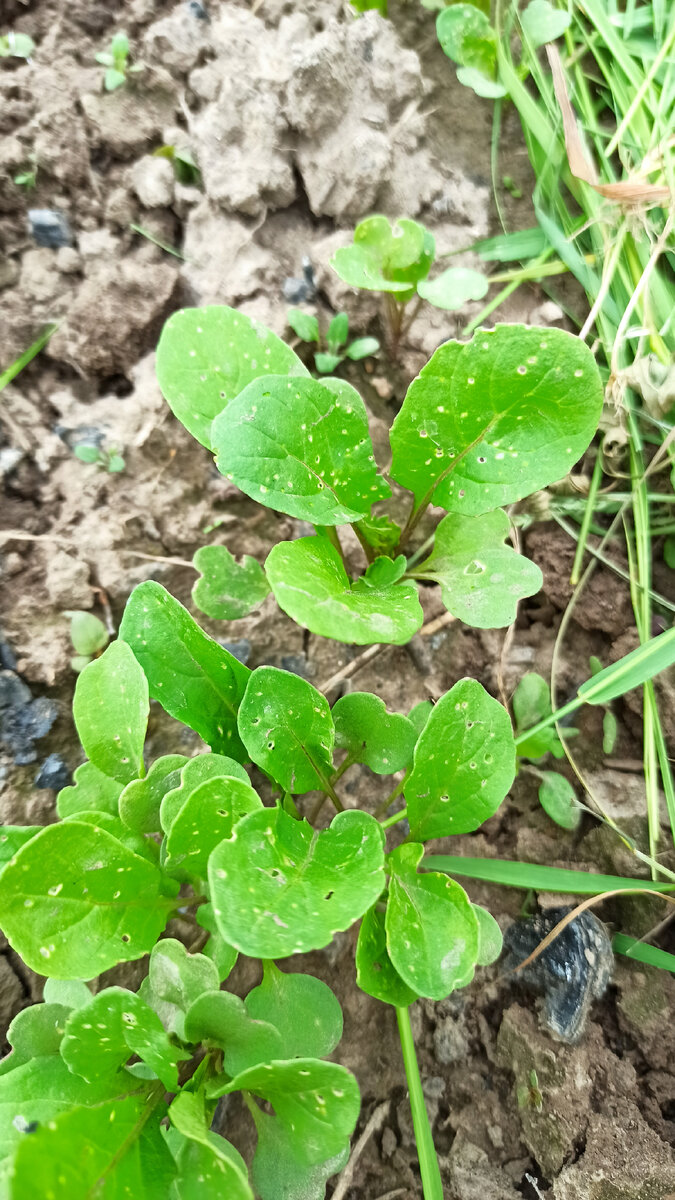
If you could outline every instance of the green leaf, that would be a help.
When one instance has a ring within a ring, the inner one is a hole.
[[[237,659],[204,633],[184,607],[156,582],[148,580],[134,589],[127,603],[120,628],[120,637],[130,645],[148,680],[150,697],[159,701],[168,713],[198,733],[214,751],[230,755],[238,761],[245,760],[245,751],[237,733],[236,715],[250,672]]]
[[[481,966],[490,965],[498,959],[502,951],[503,945],[503,937],[498,923],[488,910],[477,904],[471,904],[478,923],[478,943],[477,964]]]
[[[413,770],[406,784],[405,791],[412,837],[421,841],[475,830],[496,812],[512,784],[515,774],[515,746],[509,718],[505,709],[474,679],[458,681],[436,704],[420,736],[415,750]]]
[[[91,762],[103,773],[125,784],[139,775],[142,767],[142,755],[149,709],[147,680],[126,641],[114,641],[99,659],[89,664],[78,677],[73,703],[73,716],[81,743]]]
[[[185,1020],[185,1038],[192,1043],[205,1043],[223,1049],[223,1066],[228,1075],[234,1076],[260,1064],[284,1058],[283,1040],[277,1028],[269,1022],[252,1018],[240,998],[228,992],[218,990],[205,993],[196,1000],[187,1013]]]
[[[675,569],[675,536],[672,535],[665,538],[663,546],[663,557],[664,561],[671,569]]]
[[[212,854],[209,864],[209,878],[215,915],[225,940],[250,957],[280,958],[327,945],[335,932],[348,929],[378,897],[384,885],[383,864],[383,834],[378,823],[368,814],[352,810],[336,815],[329,829],[317,833],[304,821],[297,821],[281,809],[266,809],[249,815],[238,824],[231,839],[220,844]]]
[[[298,795],[322,787],[333,771],[332,760],[334,729],[329,706],[325,697],[301,677],[274,667],[257,668],[251,675],[239,712],[239,733],[253,761],[272,776],[286,790]]]
[[[76,814],[72,817],[65,818],[66,821],[75,821],[93,826],[98,829],[106,832],[116,840],[136,854],[147,859],[155,865],[159,859],[159,847],[156,842],[146,838],[127,827],[118,816],[105,812],[93,810],[88,810]]]
[[[105,811],[117,816],[120,796],[124,785],[118,780],[106,775],[90,762],[85,762],[76,769],[73,776],[73,784],[65,787],[58,793],[56,801],[57,812],[62,819],[90,810]]]
[[[177,1064],[179,1060],[189,1058],[188,1054],[172,1045],[158,1016],[140,996],[120,987],[105,988],[92,998],[87,1006],[71,1012],[67,1020],[60,1053],[70,1070],[90,1083],[115,1079],[123,1066],[136,1054],[158,1076],[168,1091],[176,1091],[178,1087]]]
[[[497,628],[509,625],[515,620],[519,600],[540,591],[543,580],[540,568],[515,551],[506,541],[510,530],[510,520],[501,508],[477,517],[464,517],[449,513],[438,525],[432,554],[413,571],[416,576],[440,582],[444,605],[453,615],[471,626],[479,628]]]
[[[397,300],[406,303],[415,293],[415,285],[426,277],[435,255],[435,243],[432,234],[414,220],[401,219],[392,226],[383,215],[373,215],[356,226],[353,245],[338,249],[331,260],[331,265],[343,281],[352,286],[371,290],[394,293]]]
[[[474,91],[480,98],[495,99],[503,97],[507,94],[506,88],[499,82],[484,74],[480,69],[473,67],[459,67],[456,72],[458,82]]]
[[[35,48],[35,44],[32,38],[28,35],[11,31],[6,35],[0,38],[0,57],[6,57],[10,56],[27,59],[31,57]]]
[[[44,1002],[62,1005],[69,1010],[81,1008],[91,1000],[92,993],[86,983],[81,980],[63,980],[47,978],[44,985]]]
[[[578,694],[584,702],[596,705],[605,704],[616,698],[625,694],[675,663],[675,626],[666,632],[648,641],[616,662],[593,676],[579,687]]]
[[[124,72],[119,70],[115,67],[110,67],[106,69],[104,77],[104,86],[106,91],[111,92],[122,86],[126,81],[126,76]]]
[[[74,447],[73,453],[78,460],[87,464],[101,464],[102,460],[102,453],[98,446],[85,444],[81,444]]]
[[[187,761],[181,771],[177,786],[166,792],[160,804],[160,819],[161,827],[167,835],[174,821],[194,790],[204,782],[214,779],[236,778],[247,784],[249,780],[246,771],[238,762],[226,756],[211,753],[199,755]]]
[[[294,621],[318,635],[360,645],[376,642],[406,644],[424,622],[415,584],[408,581],[380,589],[350,583],[342,559],[333,545],[324,537],[305,537],[292,542],[282,542],[273,547],[265,563],[266,573],[278,604]]]
[[[434,706],[431,700],[424,700],[415,705],[410,711],[409,718],[413,725],[418,739],[423,730],[426,726],[433,710]]]
[[[142,779],[134,780],[127,784],[119,798],[119,814],[124,824],[136,832],[144,834],[157,832],[161,829],[160,816],[160,805],[165,794],[180,786],[182,769],[190,761],[185,755],[169,755],[158,758],[151,766],[146,776]]]
[[[405,555],[401,554],[394,559],[387,556],[378,556],[368,566],[364,574],[355,583],[359,590],[363,590],[365,586],[369,588],[377,588],[388,587],[398,582],[406,572],[407,562]]]
[[[347,1069],[337,1064],[309,1058],[302,1058],[254,1067],[225,1082],[216,1080],[210,1091],[211,1096],[225,1095],[240,1090],[248,1091],[272,1104],[278,1120],[296,1149],[299,1159],[309,1165],[322,1162],[341,1151],[354,1129],[360,1108],[359,1090],[355,1079]]]
[[[618,735],[618,723],[616,718],[611,710],[607,710],[603,715],[603,753],[606,755],[611,755],[615,748]]]
[[[459,884],[438,873],[417,874],[417,868],[423,855],[423,846],[412,843],[401,846],[389,856],[389,866],[392,872],[385,920],[387,947],[394,968],[407,984],[419,995],[438,1000],[442,999],[452,991],[469,983],[477,961],[479,940],[477,917],[466,894]]]
[[[316,369],[322,374],[329,375],[338,367],[343,360],[343,356],[339,354],[335,354],[323,352],[317,352],[314,357]]]
[[[248,495],[268,507],[317,524],[328,525],[347,523],[369,514],[372,504],[392,495],[388,484],[377,474],[365,405],[356,391],[346,383],[335,389],[317,380],[273,376],[251,383],[213,423],[212,436],[218,469]]]
[[[512,703],[517,732],[519,732],[538,722],[552,711],[549,685],[542,676],[534,672],[529,672],[522,677],[513,694]]]
[[[210,934],[202,953],[213,962],[221,982],[227,978],[235,966],[238,956],[238,951],[224,940],[219,930],[213,909],[212,904],[204,904],[199,907],[196,913],[196,922]]]
[[[148,1101],[142,1096],[111,1100],[94,1108],[76,1108],[56,1116],[20,1142],[11,1171],[11,1200],[35,1200],[35,1196],[80,1199],[97,1196],[97,1200],[117,1200],[122,1197],[141,1197],[145,1200],[166,1200],[176,1172],[175,1163],[163,1138],[159,1123],[164,1105],[148,1116]]]
[[[165,927],[177,886],[146,859],[134,854],[104,831],[74,820],[46,827],[17,853],[0,876],[0,923],[8,939],[30,968],[43,975],[65,978],[92,978],[120,962],[134,960],[149,951]]]
[[[111,453],[108,458],[107,465],[107,469],[108,473],[119,473],[123,471],[126,465],[124,458],[117,453]]]
[[[308,1165],[301,1157],[293,1134],[288,1132],[276,1117],[256,1111],[255,1117],[258,1139],[256,1150],[252,1163],[251,1174],[256,1191],[262,1200],[324,1200],[327,1180],[343,1169],[349,1158],[349,1142],[346,1138],[342,1151],[318,1163]]]
[[[39,1003],[22,1010],[11,1021],[6,1037],[12,1049],[11,1055],[0,1061],[0,1075],[7,1070],[39,1057],[58,1054],[70,1009],[60,1003]]]
[[[362,920],[356,950],[357,983],[361,990],[374,998],[397,1007],[407,1007],[418,998],[419,992],[408,987],[394,967],[387,949],[385,923],[385,914],[374,907],[365,914]]]
[[[326,1057],[336,1048],[342,1035],[343,1021],[340,1004],[328,985],[316,977],[304,974],[283,972],[272,962],[268,960],[263,963],[263,979],[260,985],[248,993],[244,1002],[249,1015],[259,1021],[265,1021],[275,1026],[281,1036],[286,1057]]]
[[[603,402],[602,383],[590,349],[577,338],[561,330],[541,330],[518,325],[499,325],[493,330],[479,330],[467,345],[450,340],[439,348],[410,387],[390,433],[393,456],[391,473],[395,480],[415,494],[417,507],[433,502],[452,511],[475,516],[517,500],[565,476],[587,447],[597,425]]]
[[[192,588],[192,599],[197,608],[211,618],[233,620],[247,615],[263,601],[270,589],[264,571],[256,559],[248,555],[244,555],[240,564],[223,544],[199,548],[193,558],[194,567],[202,575]]]
[[[407,767],[411,762],[417,734],[409,718],[397,713],[389,713],[382,699],[369,693],[354,692],[346,695],[338,700],[331,711],[335,725],[336,746],[345,749],[354,760],[365,764],[376,774],[388,775]]]
[[[341,312],[334,316],[329,325],[327,333],[327,341],[329,348],[337,350],[347,341],[349,334],[349,321],[347,313]]]
[[[218,989],[220,981],[215,965],[203,954],[190,954],[183,944],[172,938],[164,938],[153,947],[150,958],[148,975],[141,986],[139,994],[156,1013],[167,1031],[176,1034],[184,1040],[184,1015],[202,994]]]
[[[359,525],[360,531],[378,555],[392,552],[398,544],[401,536],[401,527],[386,516],[371,516],[360,520]]]
[[[602,875],[584,870],[572,870],[509,860],[472,858],[450,855],[430,855],[422,862],[423,869],[434,869],[447,871],[460,876],[527,890],[545,891],[584,895],[593,895],[614,890],[635,890],[652,889],[665,892],[675,890],[675,884],[610,875]]]
[[[495,32],[487,16],[472,4],[459,3],[443,10],[438,16],[436,27],[438,39],[445,54],[459,66],[472,68],[491,78],[496,75],[497,52],[497,41]]]
[[[296,354],[271,331],[253,319],[224,305],[178,310],[166,321],[157,349],[157,376],[161,390],[173,413],[196,439],[212,449],[211,428],[214,418],[255,378],[268,375],[306,376],[308,372]]]
[[[39,833],[42,827],[36,826],[23,827],[19,826],[0,826],[0,871],[12,859],[19,849]]]
[[[424,280],[419,283],[417,289],[420,296],[438,308],[449,310],[460,309],[469,302],[482,299],[488,293],[489,279],[481,272],[463,267],[451,267],[432,280]]]
[[[484,261],[513,262],[520,262],[537,257],[549,247],[545,234],[539,225],[531,228],[480,240],[473,243],[472,249],[476,251]]]
[[[202,1095],[182,1091],[175,1098],[169,1109],[169,1115],[174,1127],[169,1132],[168,1142],[178,1166],[178,1176],[171,1194],[171,1200],[213,1200],[254,1200],[248,1181],[246,1166],[235,1148],[221,1136],[210,1131],[207,1126]]]
[[[576,795],[572,786],[566,778],[557,772],[547,771],[541,773],[541,781],[538,791],[538,797],[543,809],[554,822],[564,829],[571,830],[578,828],[581,820],[582,811],[578,805]]]
[[[612,948],[615,952],[647,965],[675,973],[675,955],[658,947],[652,946],[631,936],[616,932],[612,940]]]
[[[209,856],[214,848],[225,838],[230,837],[234,826],[241,817],[262,807],[262,801],[249,783],[235,778],[215,778],[201,783],[190,795],[172,822],[165,844],[164,870],[182,879],[201,879],[206,877]]]
[[[523,33],[534,49],[561,36],[569,26],[572,18],[569,12],[556,8],[547,0],[531,0],[520,17]]]
[[[288,324],[295,334],[304,341],[309,342],[319,342],[319,326],[317,317],[298,308],[290,308],[287,313],[287,320]]]
[[[346,357],[353,361],[359,361],[375,354],[380,350],[380,343],[376,338],[370,337],[363,337],[353,341],[346,350]]]
[[[108,645],[109,635],[105,625],[99,619],[89,612],[68,610],[64,614],[71,619],[70,635],[73,646],[78,655],[91,656]]]

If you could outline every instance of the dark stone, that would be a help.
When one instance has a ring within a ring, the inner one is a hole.
[[[308,679],[314,676],[315,672],[314,668],[307,658],[304,654],[290,654],[281,657],[281,668],[287,671],[302,677]]]
[[[16,658],[9,644],[0,638],[0,669],[14,671],[16,667]]]
[[[210,21],[210,16],[205,6],[198,0],[187,0],[187,9],[197,20]]]
[[[32,701],[32,696],[29,688],[14,671],[7,669],[0,671],[0,711],[7,709],[24,706]]]
[[[313,300],[316,296],[316,284],[313,266],[309,258],[305,256],[302,261],[303,279],[288,277],[284,282],[282,288],[283,295],[286,301],[293,304],[297,304]]]
[[[67,216],[58,210],[40,209],[28,209],[28,219],[32,236],[38,246],[54,249],[73,245],[73,239]]]
[[[58,754],[52,753],[46,758],[34,780],[35,787],[39,789],[46,789],[59,790],[71,783],[71,773],[68,767]]]
[[[220,645],[225,649],[244,665],[248,662],[251,652],[251,642],[247,639],[242,639],[232,642],[224,640],[218,639]]]
[[[613,964],[611,943],[604,925],[590,911],[585,911],[568,924],[533,962],[516,974],[515,978],[543,997],[545,1023],[562,1041],[573,1043],[581,1038],[592,999],[603,996],[609,981]],[[504,945],[507,952],[504,962],[506,969],[513,971],[532,953],[572,908],[554,907],[526,920],[516,922],[505,930]]]
[[[45,697],[40,697],[34,700],[17,704],[4,710],[0,723],[0,740],[12,756],[16,765],[25,765],[35,762],[38,756],[33,743],[46,735],[50,730],[58,715],[58,705]]]

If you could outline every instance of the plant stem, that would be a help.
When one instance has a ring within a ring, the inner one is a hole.
[[[390,793],[375,810],[374,816],[378,819],[385,814],[404,789],[409,775],[409,769],[403,777]]]
[[[337,551],[346,570],[344,555],[337,528],[334,526],[319,526],[315,525],[314,527],[317,533],[326,537]]]
[[[424,1200],[443,1200],[443,1189],[439,1166],[424,1098],[411,1027],[409,1011],[408,1007],[396,1007],[396,1013],[403,1060],[408,1086],[410,1105],[419,1161]]]
[[[572,571],[569,582],[574,586],[578,584],[583,564],[583,560],[590,526],[595,506],[595,502],[602,476],[603,468],[602,442],[597,453],[587,499],[586,507],[584,512],[577,544]]]
[[[361,523],[359,522],[354,522],[352,528],[364,552],[368,564],[370,564],[374,561],[375,555],[375,551],[360,527]]]
[[[380,822],[382,829],[386,830],[401,821],[407,818],[407,808],[405,808]]]

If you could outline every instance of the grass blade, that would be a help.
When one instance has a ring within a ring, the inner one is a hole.
[[[520,862],[511,860],[472,858],[449,855],[427,855],[421,865],[423,869],[444,871],[453,875],[511,887],[577,895],[594,895],[609,891],[626,890],[642,890],[668,892],[675,890],[675,884],[600,874],[582,870],[574,870]]]

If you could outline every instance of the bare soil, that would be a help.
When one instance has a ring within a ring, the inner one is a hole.
[[[3,0],[2,26],[30,33],[39,47],[32,63],[4,59],[0,68],[0,330],[2,366],[10,363],[50,320],[60,324],[44,353],[5,390],[0,421],[2,667],[17,674],[39,702],[22,754],[10,739],[0,760],[0,821],[36,825],[55,819],[54,789],[33,786],[48,754],[57,754],[71,771],[82,758],[69,714],[74,684],[66,609],[91,609],[116,627],[132,587],[152,577],[189,605],[194,573],[185,563],[208,540],[263,558],[274,541],[304,532],[300,523],[260,508],[232,488],[171,416],[154,379],[153,348],[164,318],[181,304],[234,304],[288,337],[284,283],[301,277],[304,256],[314,265],[321,321],[344,306],[354,333],[384,335],[376,298],[344,287],[327,264],[356,221],[374,211],[419,218],[433,230],[440,252],[456,251],[494,230],[490,182],[490,106],[459,86],[436,41],[432,16],[415,3],[399,3],[390,23],[370,14],[357,21],[339,0],[178,3],[146,0]],[[442,1003],[420,1002],[413,1012],[422,1073],[448,1200],[663,1200],[675,1190],[675,1047],[672,976],[622,960],[576,1046],[558,1043],[540,1022],[538,1001],[497,967]],[[450,625],[404,649],[387,647],[354,676],[354,685],[378,694],[399,712],[472,674],[505,700],[528,669],[549,675],[554,639],[568,599],[573,542],[545,519],[527,527],[522,544],[544,570],[543,592],[523,605],[512,637]],[[371,1130],[346,1192],[347,1200],[418,1200],[421,1190],[393,1012],[355,989],[351,933],[301,962],[333,985],[345,1009],[345,1034],[338,1056],[358,1075],[364,1102],[359,1131]],[[499,813],[478,834],[439,844],[440,851],[640,874],[640,864],[611,832],[589,816],[573,835],[553,825],[538,805],[535,780],[524,771]],[[620,739],[609,761],[600,750],[602,713],[587,711],[574,752],[606,809],[639,842],[645,838],[639,697],[616,705]],[[582,596],[563,646],[557,687],[562,700],[586,677],[591,653],[608,663],[630,649],[633,625],[628,587],[601,567]],[[267,662],[300,672],[319,687],[359,652],[313,637],[291,623],[268,598],[257,613],[226,626],[203,620],[213,637],[246,644],[251,667]],[[384,357],[347,370],[370,407],[375,447],[386,455],[386,433],[411,378],[438,344],[459,332],[478,307],[455,313],[422,311],[394,367]],[[129,87],[104,95],[95,56],[122,27],[146,69]],[[0,1025],[41,993],[42,982],[0,943]],[[623,899],[599,910],[610,926],[641,935],[664,916],[660,903]],[[71,230],[70,244],[55,250],[38,246],[28,227],[28,208],[61,211]],[[469,885],[472,897],[488,905],[504,928],[537,900],[519,892]],[[150,754],[197,750],[195,737],[152,708]],[[535,288],[517,292],[495,318],[540,323],[557,314]],[[170,163],[151,152],[165,143],[190,150],[201,167],[203,188],[177,184]],[[114,476],[77,461],[72,446],[91,439],[124,455],[127,470]],[[507,118],[503,152],[511,175],[528,182],[527,160],[516,122]],[[368,807],[378,801],[376,778],[355,768],[343,781],[348,800]],[[245,1149],[253,1134],[235,1103],[221,1118],[229,1134]],[[12,180],[37,156],[37,188],[27,193]],[[533,1070],[538,1076],[542,1107],[522,1098]],[[429,619],[444,611],[434,588],[422,598]],[[513,203],[513,223],[528,223],[526,201]],[[251,986],[244,963],[234,982]],[[170,254],[131,226],[180,252]]]

